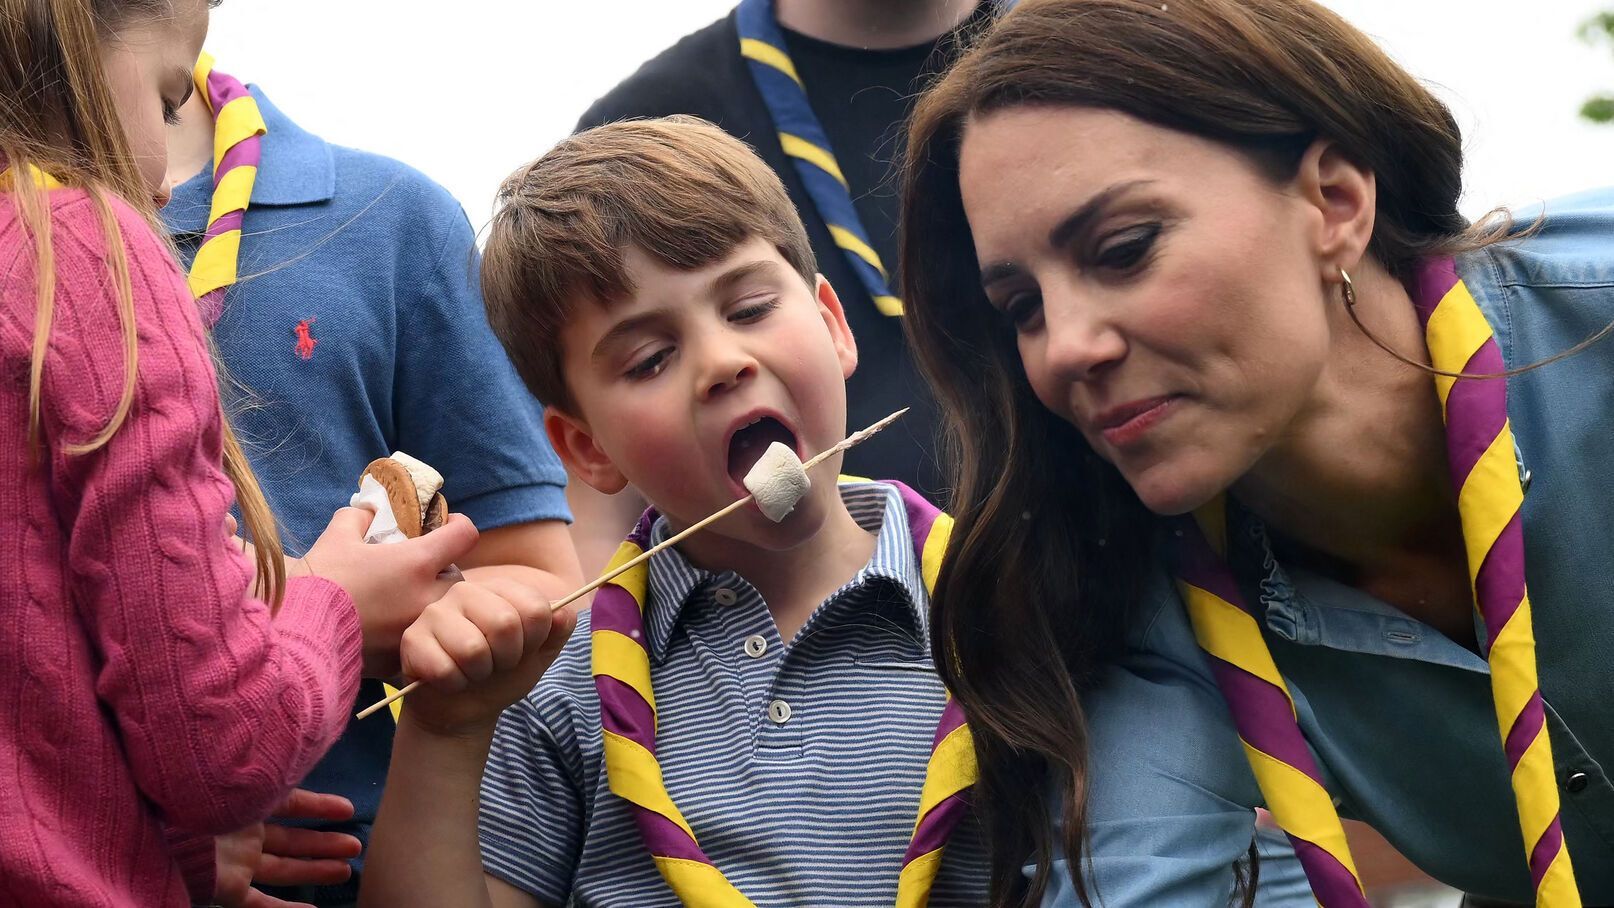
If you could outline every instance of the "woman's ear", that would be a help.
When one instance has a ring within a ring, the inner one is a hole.
[[[543,417],[544,427],[553,448],[567,468],[591,487],[604,494],[615,494],[627,486],[627,481],[609,456],[598,444],[583,421],[551,406],[545,408]]]
[[[1376,214],[1376,181],[1373,172],[1347,157],[1337,143],[1327,139],[1317,139],[1307,150],[1302,158],[1296,180],[1302,200],[1314,209],[1318,217],[1313,221],[1318,226],[1312,239],[1325,281],[1337,280],[1339,270],[1354,268],[1366,252],[1373,233]]]

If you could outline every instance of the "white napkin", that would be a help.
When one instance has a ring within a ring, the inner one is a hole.
[[[408,538],[398,525],[385,488],[368,473],[362,477],[359,492],[351,496],[349,506],[370,509],[375,515],[363,541],[368,544],[384,544],[402,542]]]
[[[385,488],[368,473],[361,478],[360,491],[350,497],[350,506],[372,510],[375,515],[364,539],[366,544],[386,544],[403,542],[408,539],[407,535],[399,528]],[[457,566],[451,564],[447,569],[439,574],[439,578],[463,579],[463,575]]]

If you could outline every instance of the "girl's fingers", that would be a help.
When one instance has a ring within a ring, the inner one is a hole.
[[[254,876],[254,882],[267,885],[303,886],[312,885],[334,885],[344,883],[351,875],[350,865],[344,860],[282,858],[266,854]]]
[[[294,788],[274,813],[274,817],[281,818],[321,819],[336,821],[350,820],[354,815],[356,809],[350,800],[338,795],[299,788]]]
[[[263,853],[265,857],[276,856],[283,858],[310,859],[316,858],[333,859],[344,859],[358,856],[362,850],[362,843],[356,837],[347,834],[307,828],[291,827],[270,823],[265,826]]]

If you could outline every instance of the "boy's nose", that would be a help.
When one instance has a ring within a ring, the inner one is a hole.
[[[712,355],[703,373],[700,386],[701,399],[712,399],[735,389],[757,375],[757,364],[754,358],[737,349],[728,349]]]

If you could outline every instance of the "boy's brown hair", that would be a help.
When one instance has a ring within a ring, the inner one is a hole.
[[[607,304],[630,296],[635,290],[625,273],[622,253],[634,246],[668,267],[690,271],[722,259],[746,239],[758,237],[774,245],[789,265],[811,286],[817,274],[814,257],[801,220],[777,175],[743,143],[698,117],[676,116],[608,124],[573,135],[508,177],[500,187],[481,269],[482,287],[489,322],[530,391],[543,403],[573,413],[575,405],[563,375],[559,333],[579,299]]]

